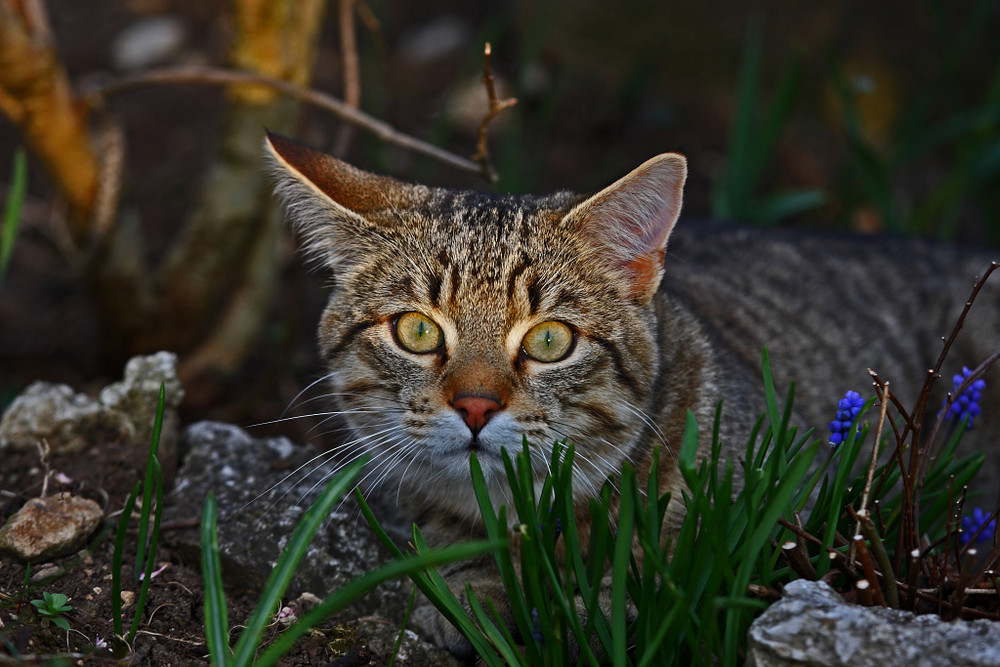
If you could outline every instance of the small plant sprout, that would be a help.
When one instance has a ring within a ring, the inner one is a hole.
[[[47,618],[54,624],[67,631],[70,629],[68,621],[62,615],[67,612],[72,610],[72,606],[67,604],[68,600],[66,595],[59,593],[55,593],[43,592],[43,598],[32,600],[31,604],[37,608],[39,614]]]
[[[829,441],[831,446],[836,447],[844,442],[856,418],[865,404],[864,400],[857,391],[847,391],[844,397],[839,400],[835,419],[829,423],[830,436]]]

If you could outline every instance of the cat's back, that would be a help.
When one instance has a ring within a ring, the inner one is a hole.
[[[846,389],[867,390],[871,381],[866,369],[876,370],[905,400],[911,400],[942,349],[941,338],[949,334],[977,278],[986,271],[995,254],[928,241],[775,230],[759,230],[692,220],[681,220],[670,240],[661,297],[675,300],[694,313],[713,342],[724,374],[740,389],[759,388],[761,347],[767,345],[776,380],[783,386],[794,379],[799,413],[815,427],[829,420],[831,408]],[[1000,340],[997,315],[1000,289],[988,283],[943,371],[948,377],[963,365],[976,367]]]

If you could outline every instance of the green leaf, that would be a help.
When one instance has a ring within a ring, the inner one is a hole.
[[[203,508],[201,526],[201,559],[205,594],[204,605],[206,642],[208,646],[212,664],[218,667],[224,667],[229,664],[230,656],[228,615],[225,594],[223,588],[217,533],[217,510],[214,495],[209,492]]]
[[[27,168],[24,148],[19,147],[14,153],[11,178],[4,210],[2,225],[0,232],[0,286],[2,286],[17,235],[27,186]]]

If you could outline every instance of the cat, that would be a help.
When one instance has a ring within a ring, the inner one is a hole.
[[[369,452],[379,477],[394,479],[401,505],[412,509],[432,546],[475,536],[480,516],[470,483],[469,452],[477,453],[495,505],[508,501],[500,448],[517,450],[524,435],[532,445],[534,473],[542,480],[552,443],[568,439],[577,447],[574,486],[581,508],[627,460],[636,468],[642,489],[655,447],[666,450],[658,487],[680,499],[683,481],[671,463],[690,409],[702,426],[704,452],[717,405],[723,400],[722,454],[737,459],[764,404],[760,368],[761,347],[767,344],[779,388],[797,381],[795,423],[824,428],[846,388],[865,392],[871,381],[866,368],[876,368],[905,402],[913,398],[971,288],[973,278],[989,267],[988,255],[915,241],[857,239],[749,229],[694,221],[677,226],[686,174],[686,159],[675,152],[656,156],[596,194],[557,193],[545,196],[511,196],[432,188],[371,174],[285,138],[269,134],[266,143],[279,194],[309,256],[334,276],[330,296],[319,326],[319,346],[331,392],[358,448]],[[989,284],[952,357],[975,367],[997,342],[999,293]],[[476,591],[502,607],[503,592],[488,558],[452,567],[444,573],[457,593],[468,580]],[[459,653],[463,642],[441,617],[428,630],[438,642]],[[665,521],[673,526],[682,519],[683,503],[671,501]],[[993,401],[989,387],[981,403]]]

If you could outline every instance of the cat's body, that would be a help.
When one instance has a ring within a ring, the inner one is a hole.
[[[505,499],[500,448],[517,449],[525,435],[533,447],[535,472],[542,479],[553,441],[568,439],[576,444],[575,488],[582,504],[628,459],[643,476],[658,445],[666,449],[659,487],[680,499],[681,479],[670,459],[680,441],[687,409],[708,432],[719,400],[725,401],[722,437],[727,455],[737,457],[763,404],[759,366],[762,345],[768,345],[778,386],[796,380],[797,423],[824,428],[845,389],[867,390],[871,366],[908,400],[913,398],[971,288],[973,279],[988,267],[988,257],[912,242],[869,242],[758,232],[689,222],[675,230],[685,170],[683,158],[673,154],[656,157],[593,197],[563,193],[546,197],[495,196],[413,186],[367,173],[273,135],[268,145],[278,167],[280,191],[310,254],[333,270],[334,287],[320,326],[320,344],[335,399],[351,430],[354,447],[371,452],[376,479],[423,523],[431,541],[450,542],[476,534],[478,511],[469,480],[468,454],[476,451],[497,504]],[[988,346],[981,350],[956,348],[954,364],[978,365],[999,339],[996,289],[990,288],[964,341]],[[448,579],[460,587],[464,578],[495,601],[503,597],[486,561],[453,568]],[[667,521],[678,522],[683,505],[674,500]]]

